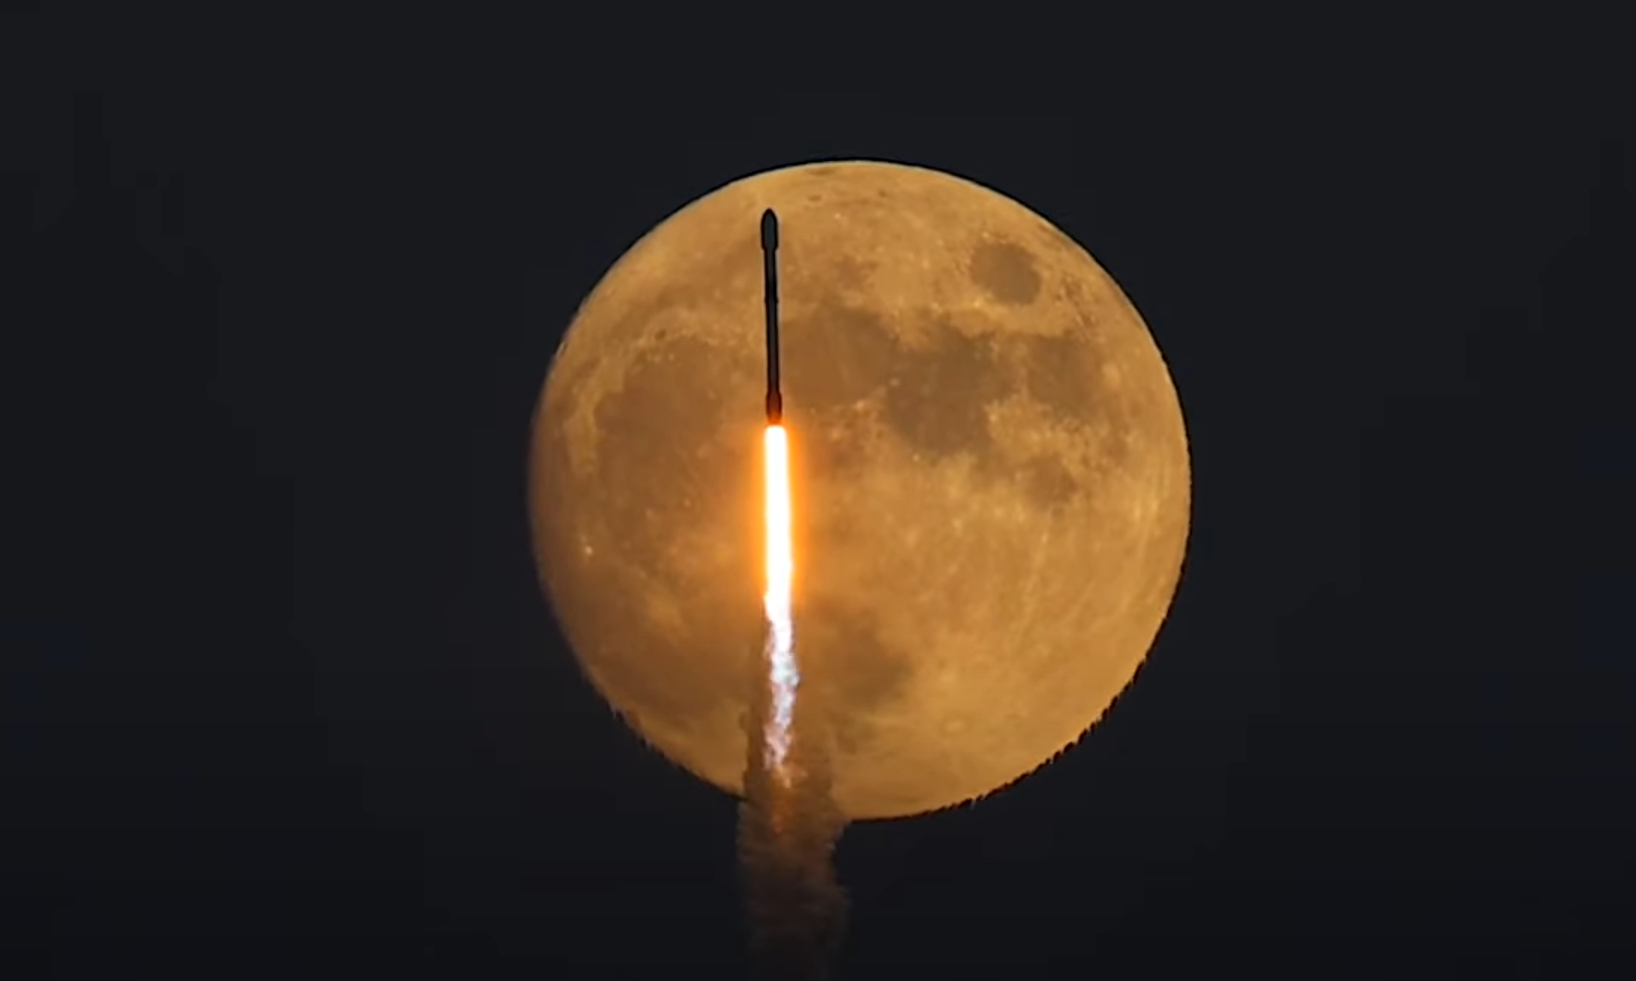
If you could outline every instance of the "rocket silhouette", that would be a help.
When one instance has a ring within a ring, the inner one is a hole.
[[[768,425],[780,425],[782,416],[782,400],[780,382],[780,355],[778,326],[778,292],[777,273],[778,219],[773,209],[766,209],[761,217],[761,243],[764,261],[764,294],[766,325],[767,387],[765,406]]]

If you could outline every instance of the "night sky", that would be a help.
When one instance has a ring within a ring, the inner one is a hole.
[[[710,61],[737,94],[681,102],[663,70],[630,50],[593,73],[570,25],[429,11],[252,23],[226,4],[189,13],[46,3],[44,12],[0,13],[0,133],[6,590],[0,602],[4,783],[0,785],[0,974],[8,978],[742,977],[733,802],[642,747],[583,681],[537,587],[524,508],[528,425],[550,358],[579,303],[630,244],[674,210],[736,177],[809,159],[869,157],[934,167],[987,184],[1039,211],[1085,246],[1132,297],[1169,361],[1190,429],[1195,501],[1192,540],[1176,602],[1150,659],[1103,723],[1063,759],[999,795],[953,813],[847,829],[837,859],[853,908],[838,978],[1132,978],[1239,969],[1312,977],[1613,977],[1628,972],[1636,879],[1636,682],[1629,628],[1636,468],[1630,406],[1636,116],[1589,49],[1551,48],[1534,60],[1408,46],[1320,74],[1330,55],[1307,52],[1296,75],[1247,54],[1184,66],[1030,113],[953,98],[781,97],[753,88],[753,66]]]

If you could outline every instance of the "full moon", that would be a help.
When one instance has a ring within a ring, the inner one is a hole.
[[[1177,587],[1189,529],[1190,468],[1184,420],[1170,375],[1149,330],[1117,284],[1086,251],[1042,217],[999,193],[942,172],[876,161],[802,165],[746,177],[685,206],[636,243],[602,279],[580,309],[552,363],[534,419],[529,473],[533,544],[543,586],[586,676],[626,722],[670,760],[730,793],[742,793],[753,662],[763,643],[761,455],[765,382],[759,214],[769,206],[779,213],[785,423],[790,433],[795,529],[794,623],[803,699],[822,707],[835,802],[849,819],[907,817],[991,794],[1039,767],[1086,733],[1130,681],[1155,640]]]

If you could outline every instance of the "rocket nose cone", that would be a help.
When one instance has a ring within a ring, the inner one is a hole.
[[[778,246],[778,219],[773,209],[766,209],[763,214],[761,220],[761,232],[762,246],[764,250],[775,250]]]

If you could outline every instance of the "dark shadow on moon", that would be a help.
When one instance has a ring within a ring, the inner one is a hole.
[[[600,509],[642,559],[651,560],[675,538],[676,529],[696,526],[702,511],[746,465],[751,447],[733,447],[720,440],[698,438],[727,430],[731,413],[742,417],[752,406],[729,404],[722,389],[709,380],[721,377],[723,351],[696,338],[682,337],[645,352],[630,365],[621,391],[600,401],[595,412],[597,431],[603,435],[598,452],[597,493],[604,498]],[[655,482],[663,483],[662,493],[655,493]]]
[[[896,349],[883,409],[887,425],[912,449],[943,459],[965,451],[974,455],[980,467],[994,463],[995,451],[988,430],[986,404],[1005,395],[1007,386],[986,338],[972,338],[960,333],[941,320],[933,323],[929,346],[923,350]]]
[[[829,414],[815,430],[802,432],[797,449],[802,456],[797,465],[802,473],[845,479],[856,479],[869,467],[880,465],[871,445],[872,436],[865,417],[859,413],[836,411]]]
[[[1031,253],[1017,244],[1004,240],[980,245],[973,251],[970,267],[972,281],[995,300],[1008,305],[1027,305],[1039,296],[1042,281]]]
[[[876,264],[862,261],[851,257],[842,256],[831,264],[831,272],[835,285],[843,289],[861,292],[868,288],[870,275],[874,272]]]
[[[889,714],[913,687],[914,665],[911,658],[882,641],[875,612],[836,599],[816,598],[800,606],[795,613],[799,628],[796,645],[802,667],[801,697],[829,727],[838,751],[850,755],[866,752],[874,739],[876,717]]]
[[[1104,411],[1103,399],[1092,388],[1097,384],[1087,345],[1080,339],[1070,336],[1034,337],[1016,341],[1021,345],[1025,387],[1029,395],[1061,418],[1088,422]]]
[[[610,529],[601,518],[595,497],[574,484],[560,440],[555,437],[543,449],[547,471],[542,479],[552,501],[564,502],[546,510],[545,544],[541,551],[554,616],[587,670],[630,724],[651,739],[645,720],[652,718],[672,724],[713,706],[721,694],[711,688],[727,680],[706,661],[702,670],[692,671],[654,657],[655,651],[676,650],[682,662],[696,660],[676,638],[661,637],[642,615],[632,615],[653,586],[628,559],[632,548],[624,535]],[[595,558],[582,556],[581,541],[594,542]]]
[[[790,402],[816,423],[807,430],[807,466],[827,480],[847,481],[867,467],[881,465],[858,407],[871,399],[879,406],[879,421],[907,449],[931,464],[967,454],[981,477],[1019,483],[1030,500],[1048,509],[1061,509],[1079,488],[1060,460],[1039,456],[1019,467],[990,437],[987,405],[1020,390],[1070,424],[1094,421],[1106,412],[1098,396],[1089,347],[1077,337],[996,339],[991,335],[969,336],[953,328],[941,314],[926,313],[924,341],[913,348],[899,342],[876,313],[830,298],[810,314],[791,323],[786,336],[786,373]],[[1012,349],[1009,365],[995,357],[996,344]]]
[[[1056,456],[1043,455],[1029,459],[1018,471],[1018,478],[1025,495],[1032,503],[1049,512],[1061,512],[1079,492],[1079,484]]]
[[[1005,395],[1011,386],[986,337],[973,338],[954,329],[941,315],[931,315],[925,343],[912,348],[899,343],[875,312],[848,305],[831,296],[809,315],[789,323],[785,344],[788,399],[817,422],[809,452],[816,472],[842,476],[853,468],[871,465],[855,421],[858,405],[873,398],[878,402],[883,425],[912,452],[931,458],[930,462],[970,453],[980,470],[991,471],[1001,462],[988,432],[986,404]]]
[[[879,316],[868,310],[847,305],[835,297],[829,297],[809,316],[787,319],[782,332],[783,339],[785,394],[793,412],[813,415],[820,419],[839,410],[846,410],[877,392],[897,347]]]
[[[590,585],[571,607],[593,621],[585,635],[607,639],[594,666],[626,704],[674,726],[705,716],[737,689],[734,668],[720,650],[738,620],[753,627],[758,612],[730,587],[737,581],[690,581],[677,553],[702,539],[740,541],[722,522],[756,507],[750,482],[742,479],[754,464],[755,446],[699,436],[729,431],[731,418],[744,415],[745,407],[728,401],[725,389],[706,380],[721,377],[724,352],[697,338],[677,338],[638,357],[629,368],[622,390],[603,399],[595,411],[600,435],[597,469],[565,500],[580,502],[584,512],[569,518],[602,557],[580,576]],[[676,603],[677,620],[667,625],[633,612],[633,605],[656,599]],[[729,563],[745,569],[744,581],[754,581],[747,542]],[[572,555],[577,543],[568,539],[553,543],[552,552]]]

